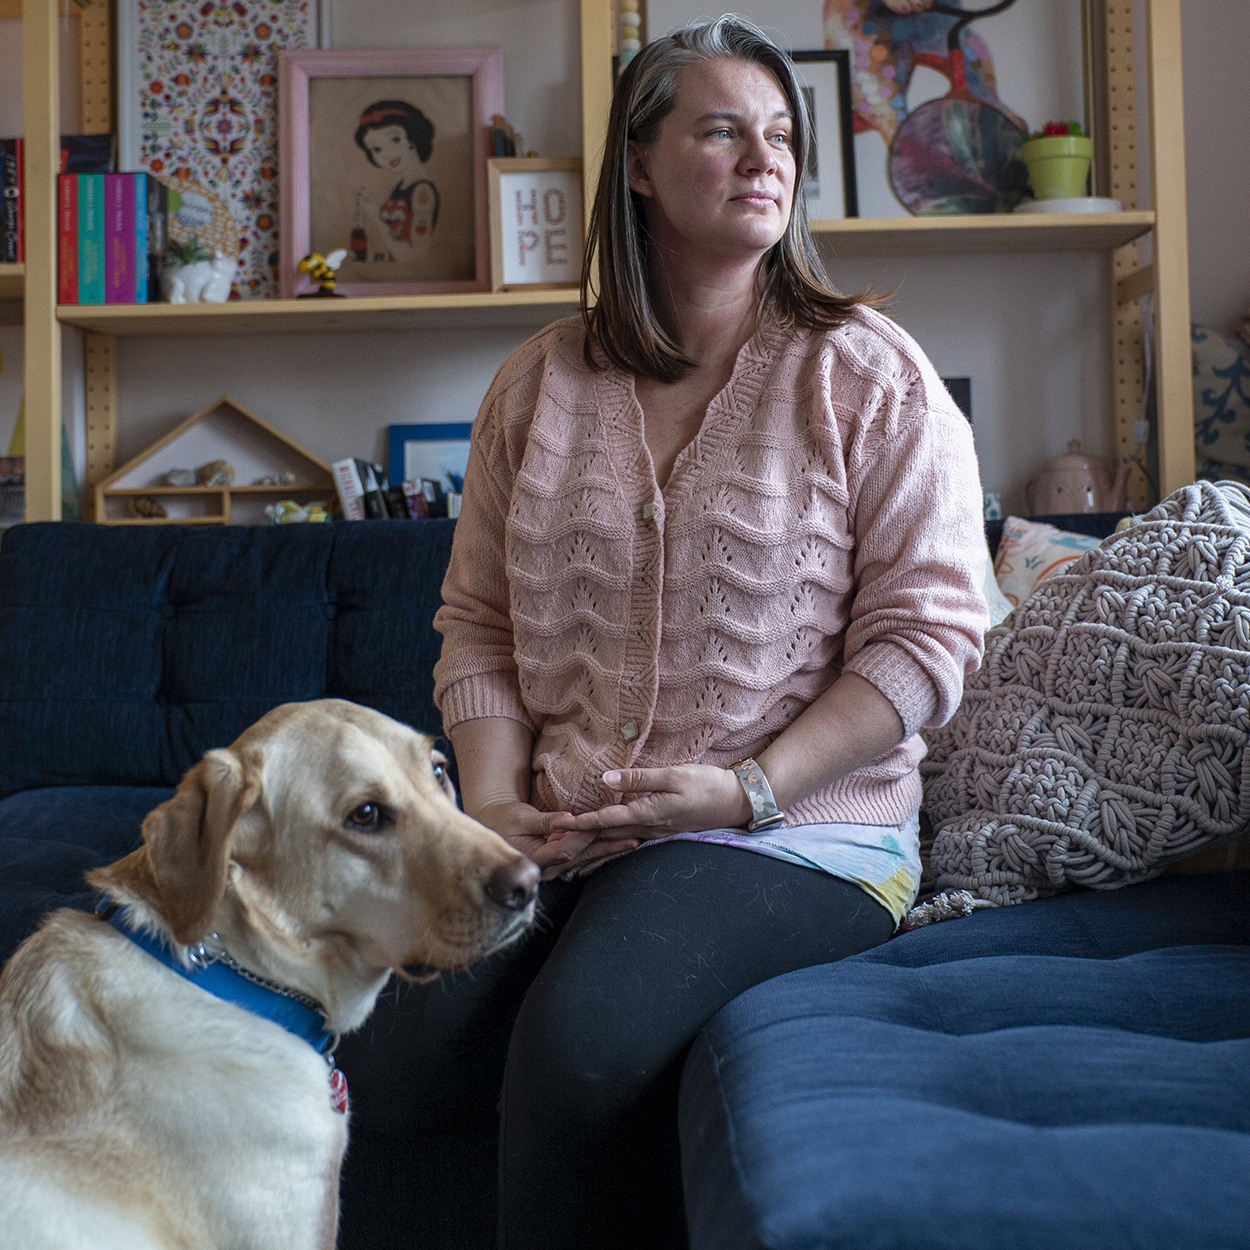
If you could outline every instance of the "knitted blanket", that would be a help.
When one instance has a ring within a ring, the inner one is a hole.
[[[982,905],[1021,902],[1075,887],[1116,888],[1149,878],[1200,848],[1233,838],[1250,824],[1250,487],[1228,481],[1187,486],[1048,581],[987,636],[983,666],[967,681],[961,706],[947,726],[930,735],[930,755],[919,766],[925,781],[925,805],[935,830],[931,859],[939,888],[954,892],[914,923]]]

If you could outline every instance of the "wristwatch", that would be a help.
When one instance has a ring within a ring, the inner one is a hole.
[[[753,758],[747,757],[728,765],[729,770],[735,773],[748,799],[753,817],[746,827],[749,833],[771,830],[784,824],[785,812],[778,807],[770,785],[761,767]]]

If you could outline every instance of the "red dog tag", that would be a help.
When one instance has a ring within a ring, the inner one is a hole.
[[[336,1067],[331,1069],[329,1076],[331,1106],[336,1113],[346,1114],[348,1107],[348,1086],[346,1078],[342,1072]]]

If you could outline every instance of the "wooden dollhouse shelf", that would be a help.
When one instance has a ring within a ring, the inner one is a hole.
[[[838,257],[1088,251],[1111,251],[1146,234],[1155,224],[1154,212],[1128,211],[1102,214],[1001,214],[836,220],[812,222],[812,229],[823,249]]]
[[[450,328],[495,325],[543,325],[575,310],[579,294],[574,290],[548,290],[531,292],[487,292],[456,295],[372,297],[324,299],[236,301],[224,304],[62,305],[56,310],[60,322],[100,333],[122,336],[164,336],[222,334],[353,332],[384,330]]]
[[[140,525],[144,526],[193,525],[215,525],[228,523],[230,518],[223,514],[217,515],[209,515],[173,518],[167,517],[144,518],[134,517],[103,517],[100,523],[107,525]]]

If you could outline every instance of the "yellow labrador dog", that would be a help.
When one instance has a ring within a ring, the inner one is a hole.
[[[415,965],[461,969],[519,935],[532,920],[539,869],[495,834],[458,811],[442,760],[427,739],[381,714],[337,699],[277,707],[226,749],[210,751],[144,823],[142,848],[87,878],[107,902],[99,914],[58,910],[15,952],[0,981],[0,1243],[23,1250],[245,1250],[329,1250],[337,1235],[339,1166],[346,1142],[345,1098],[340,1076],[318,1047],[325,1038],[362,1025],[393,970]]]

